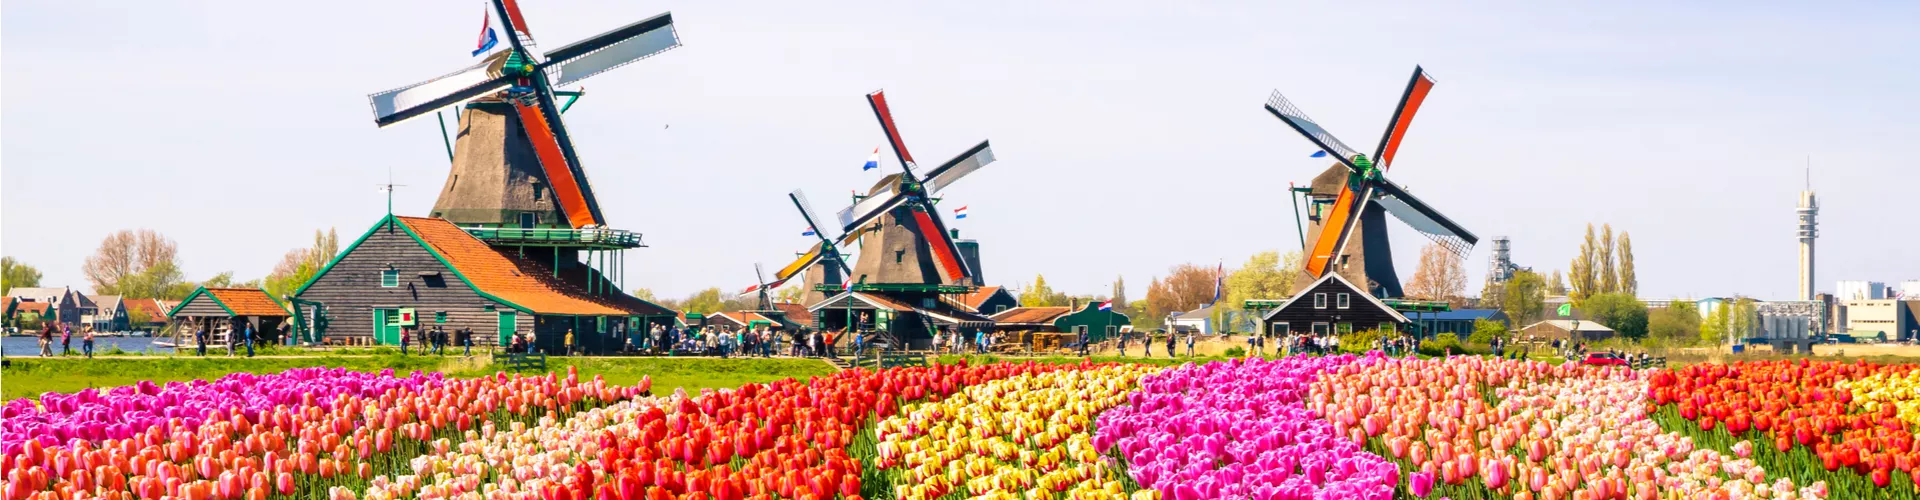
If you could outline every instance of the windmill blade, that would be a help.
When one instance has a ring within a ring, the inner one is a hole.
[[[942,219],[935,210],[932,203],[923,198],[916,198],[923,210],[913,210],[914,219],[934,256],[935,266],[943,282],[950,284],[957,284],[972,276],[964,261],[959,256],[959,249],[950,237]]]
[[[506,52],[500,52],[479,63],[455,72],[419,83],[369,95],[369,99],[377,127],[385,127],[507,89],[514,82],[512,77],[502,75],[500,68],[506,57]]]
[[[877,90],[867,96],[867,97],[874,112],[889,140],[890,144],[902,166],[910,175],[916,164],[906,147],[897,126],[892,117],[884,96],[884,90]]]
[[[946,186],[996,160],[988,141],[984,141],[944,164],[928,172],[924,186],[928,193],[937,193]]]
[[[756,262],[754,266],[756,273],[756,280],[761,283],[766,284],[763,271],[760,263]]]
[[[1321,229],[1307,256],[1306,268],[1312,276],[1318,278],[1331,270],[1336,258],[1343,250],[1345,245],[1359,221],[1365,200],[1371,197],[1371,187],[1364,193],[1356,193],[1349,187],[1343,185],[1330,211],[1323,216]]]
[[[552,121],[540,107],[516,102],[513,106],[517,112],[527,139],[533,147],[536,157],[547,179],[556,203],[573,228],[577,229],[591,225],[604,225],[596,206],[592,202],[584,180],[576,177],[579,171],[572,163],[556,131],[560,130],[556,116]]]
[[[1417,66],[1395,112],[1373,158],[1380,170],[1384,171],[1388,169],[1406,132],[1410,127],[1414,117],[1435,82],[1421,67]]]
[[[1328,152],[1354,172],[1359,172],[1362,170],[1353,162],[1358,153],[1346,145],[1308,117],[1288,100],[1276,89],[1271,95],[1265,107],[1270,112],[1315,144],[1322,150]]]
[[[872,218],[905,202],[907,195],[899,189],[899,179],[904,174],[893,174],[883,179],[870,190],[870,195],[856,203],[840,211],[836,216],[844,231],[851,231],[856,227],[864,224]]]
[[[537,50],[537,45],[530,33],[530,29],[519,9],[516,0],[494,0],[494,4],[500,15],[497,18],[507,25],[505,30],[513,47],[523,53],[530,59]]]
[[[1380,204],[1388,212],[1461,258],[1465,258],[1478,239],[1475,235],[1393,183],[1383,179],[1370,185],[1378,194],[1374,201]]]
[[[838,227],[821,227],[819,222],[825,220],[820,217],[805,195],[801,190],[797,189],[789,194],[790,200],[801,214],[809,229],[813,230],[816,236],[823,241],[830,241],[837,238],[844,230]],[[827,229],[832,229],[831,234]]]
[[[671,13],[665,13],[559,48],[547,54],[547,60],[541,67],[548,70],[553,86],[566,86],[586,78],[681,46],[673,26]]]
[[[776,281],[783,282],[801,274],[807,269],[821,260],[825,254],[825,243],[816,243],[809,251],[801,255],[794,261],[776,271],[775,276]]]

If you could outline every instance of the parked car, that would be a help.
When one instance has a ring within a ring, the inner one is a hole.
[[[1587,355],[1580,363],[1592,366],[1626,366],[1630,364],[1622,357],[1613,353],[1595,352]]]

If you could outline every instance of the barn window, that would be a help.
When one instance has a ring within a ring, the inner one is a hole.
[[[1337,331],[1339,335],[1349,335],[1353,333],[1353,324],[1349,322],[1342,322],[1337,325]]]
[[[447,313],[444,311],[436,311],[434,316],[436,324],[443,324],[447,322]]]
[[[1313,307],[1316,309],[1323,309],[1327,308],[1327,293],[1315,293]]]
[[[399,283],[398,270],[394,269],[386,269],[381,271],[381,287],[398,287]]]
[[[1002,304],[996,306],[995,314],[1008,310],[1009,306]]]
[[[1349,293],[1339,293],[1337,296],[1337,303],[1336,305],[1338,309],[1348,309],[1350,305]]]
[[[1325,335],[1330,333],[1330,324],[1326,322],[1314,322],[1311,326],[1313,335]]]

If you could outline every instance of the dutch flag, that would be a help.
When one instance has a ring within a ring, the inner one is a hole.
[[[878,147],[876,147],[863,165],[863,171],[879,168],[879,164],[880,156]]]
[[[491,25],[491,18],[489,13],[483,10],[483,28],[479,35],[476,47],[471,56],[478,56],[490,50],[496,46],[498,42],[497,36],[495,31]]]
[[[1110,300],[1099,303],[1098,310],[1103,311],[1111,311],[1113,304],[1111,300]]]
[[[1310,155],[1311,158],[1323,158],[1329,155],[1325,150],[1321,150],[1315,152]]]
[[[814,236],[817,234],[811,226],[803,231],[802,236]]]
[[[963,206],[958,208],[954,209],[955,219],[963,219],[967,218],[967,214],[968,206]]]

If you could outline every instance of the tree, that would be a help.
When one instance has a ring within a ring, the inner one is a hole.
[[[133,329],[137,330],[144,326],[154,322],[161,318],[160,314],[154,311],[149,311],[145,306],[133,306],[128,308],[128,316],[129,324],[133,326]]]
[[[1614,330],[1623,336],[1637,340],[1644,338],[1648,330],[1648,310],[1646,305],[1633,296],[1621,293],[1602,293],[1588,298],[1582,310],[1593,320]]]
[[[1578,254],[1570,264],[1568,278],[1570,291],[1569,297],[1577,305],[1588,296],[1599,293],[1598,260],[1597,254],[1598,248],[1596,236],[1592,225],[1588,224],[1584,241],[1581,246]]]
[[[1648,338],[1661,343],[1672,342],[1684,345],[1693,343],[1698,338],[1701,325],[1701,318],[1693,301],[1674,300],[1666,307],[1649,311],[1648,328]]]
[[[1538,273],[1523,270],[1515,273],[1513,277],[1506,282],[1501,301],[1502,309],[1510,319],[1518,324],[1528,324],[1540,317],[1544,310],[1545,290],[1545,283]]]
[[[1164,279],[1158,279],[1150,287],[1147,301],[1151,304],[1149,310],[1157,316],[1163,317],[1173,312],[1190,311],[1213,302],[1216,282],[1216,271],[1192,264],[1181,264],[1170,269],[1170,275]]]
[[[262,287],[267,293],[276,298],[290,296],[309,281],[338,255],[338,239],[336,231],[331,228],[324,232],[316,230],[313,243],[310,247],[291,250],[283,256],[282,260],[263,280]]]
[[[726,302],[720,289],[715,287],[699,291],[682,301],[683,311],[689,313],[709,314],[721,311],[725,308]]]
[[[655,294],[650,289],[643,287],[637,287],[627,292],[633,297],[650,302],[658,303]]]
[[[1462,258],[1436,243],[1429,243],[1422,248],[1418,265],[1412,279],[1407,286],[1405,292],[1408,297],[1431,301],[1443,301],[1459,304],[1463,299],[1467,284],[1467,276]]]
[[[33,267],[19,262],[11,257],[0,257],[0,295],[4,295],[17,287],[31,288],[39,286],[42,275],[40,271]]]
[[[183,277],[177,265],[177,246],[173,241],[150,229],[117,231],[105,238],[93,256],[88,257],[83,265],[83,273],[96,293],[106,295],[121,295],[127,298],[174,298],[166,295],[178,289]]]
[[[1504,285],[1500,282],[1492,280],[1487,280],[1483,282],[1483,288],[1480,294],[1477,307],[1483,309],[1502,309],[1502,300],[1504,293]]]
[[[1623,231],[1619,235],[1617,249],[1619,291],[1628,295],[1637,296],[1637,278],[1634,265],[1631,242],[1627,232]]]
[[[1495,339],[1505,339],[1510,332],[1504,323],[1483,318],[1474,320],[1474,330],[1468,339],[1468,343],[1479,346],[1487,346]]]
[[[804,297],[807,291],[803,286],[796,285],[779,288],[776,292],[774,299],[777,302],[790,303],[799,303]]]
[[[1044,281],[1044,276],[1036,275],[1036,281],[1018,296],[1019,303],[1025,307],[1066,306],[1070,298],[1063,293],[1056,292]]]
[[[1730,305],[1732,306],[1726,323],[1728,335],[1734,339],[1743,339],[1751,337],[1756,327],[1754,319],[1756,315],[1757,304],[1753,299],[1746,297],[1737,297]]]
[[[1562,272],[1556,269],[1553,272],[1548,282],[1547,289],[1548,294],[1556,296],[1564,296],[1568,294],[1568,288]]]
[[[1614,253],[1615,241],[1610,224],[1603,224],[1600,239],[1601,247],[1598,252],[1597,256],[1599,264],[1597,290],[1601,293],[1614,293],[1619,291],[1618,275],[1615,266],[1615,257]]]
[[[22,330],[23,332],[28,331],[37,330],[42,327],[42,318],[39,312],[33,311],[25,311],[18,314],[16,321],[14,326]]]
[[[1713,308],[1708,314],[1705,320],[1700,322],[1698,329],[1701,342],[1709,346],[1716,346],[1724,343],[1727,334],[1731,305],[1727,303],[1721,303]]]
[[[1264,251],[1251,256],[1244,266],[1228,274],[1225,283],[1225,299],[1229,307],[1236,309],[1247,300],[1260,299],[1282,299],[1290,296],[1298,266],[1298,253],[1289,253],[1283,258],[1278,251]]]
[[[1112,299],[1114,310],[1124,311],[1128,309],[1129,303],[1125,291],[1124,276],[1117,276],[1112,288]]]

